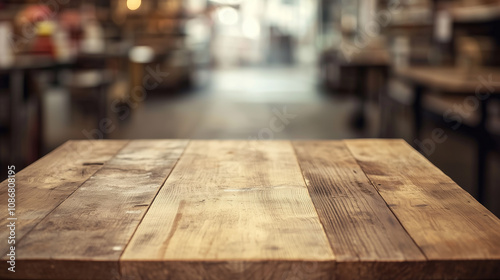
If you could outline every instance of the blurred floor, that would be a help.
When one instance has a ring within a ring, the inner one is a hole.
[[[362,136],[349,128],[347,120],[355,106],[355,100],[347,98],[343,99],[325,96],[317,86],[315,67],[279,67],[275,68],[243,68],[216,70],[211,73],[210,84],[200,89],[173,95],[168,92],[149,92],[144,102],[123,121],[115,121],[117,128],[106,137],[127,139],[149,138],[234,139],[246,139],[250,138],[273,139],[334,139],[358,137]],[[66,102],[64,94],[58,91],[49,93],[46,104],[47,120],[46,144],[50,149],[60,144],[69,135],[62,135],[66,127],[70,126],[72,133],[71,138],[86,138],[81,130],[92,131],[95,121],[80,119],[67,124],[69,112],[58,109],[65,108],[61,103]],[[281,120],[271,123],[276,115],[288,115],[284,124]]]

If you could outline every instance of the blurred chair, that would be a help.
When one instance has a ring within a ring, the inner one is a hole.
[[[71,70],[61,73],[61,79],[63,86],[69,90],[71,97],[71,105],[73,112],[73,116],[78,113],[82,114],[85,118],[90,117],[96,119],[96,128],[100,127],[102,120],[108,117],[108,90],[113,81],[113,77],[111,71],[106,68],[106,60],[98,56],[80,56]]]

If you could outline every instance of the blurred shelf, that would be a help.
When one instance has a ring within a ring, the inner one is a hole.
[[[402,29],[406,30],[411,29],[432,29],[433,27],[433,23],[431,22],[403,22],[399,23],[396,23],[388,25],[388,28],[391,29]]]
[[[500,20],[500,5],[480,5],[482,6],[466,7],[460,7],[449,9],[454,22],[463,23],[488,22],[498,20]]]

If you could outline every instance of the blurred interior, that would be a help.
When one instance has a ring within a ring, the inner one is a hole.
[[[21,0],[0,1],[0,166],[15,164],[18,171],[70,139],[135,139],[178,138],[201,139],[333,139],[376,137],[403,138],[498,216],[500,212],[500,159],[499,155],[500,105],[493,91],[485,110],[487,116],[480,138],[477,129],[481,114],[464,95],[442,94],[424,94],[421,103],[423,113],[421,122],[415,122],[415,96],[413,87],[395,74],[402,69],[425,66],[454,70],[472,77],[485,72],[484,78],[500,82],[500,77],[490,76],[500,65],[500,1],[494,0],[229,0]],[[443,130],[447,140],[435,140],[436,127]],[[446,116],[451,110],[460,123],[450,123]],[[415,135],[415,125],[421,126],[419,134]],[[0,176],[3,180],[7,174],[6,169]],[[483,147],[484,157],[477,155]]]

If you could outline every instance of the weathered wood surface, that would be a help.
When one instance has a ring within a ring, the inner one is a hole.
[[[372,182],[400,222],[431,263],[442,263],[441,267],[433,268],[437,278],[487,278],[492,272],[500,278],[500,220],[427,160],[402,140],[353,140],[346,143],[367,176]],[[485,267],[492,259],[496,264],[491,271]],[[453,262],[460,260],[471,260],[470,265],[466,262]]]
[[[104,279],[119,278],[118,260],[120,256],[148,207],[180,156],[187,142],[180,140],[138,140],[130,142],[110,160],[103,163],[102,167],[89,178],[63,202],[59,205],[33,228],[16,246],[18,258],[27,262],[21,264],[15,274],[16,278],[28,278],[35,277],[39,274],[48,274],[57,279],[81,279],[98,277]],[[88,260],[77,265],[78,269],[64,265],[64,260]],[[23,216],[19,214],[19,222],[23,221]]]
[[[171,140],[97,141],[71,141],[17,174],[18,216],[19,223],[16,273],[8,272],[4,256],[0,278],[17,279],[375,279],[500,279],[500,221],[443,173],[401,140],[367,140],[336,141],[197,141]],[[6,182],[2,182],[0,196],[6,202]],[[0,212],[4,228],[7,215]]]
[[[303,141],[294,143],[305,180],[321,221],[328,236],[337,260],[337,272],[347,272],[337,274],[338,278],[344,279],[349,278],[357,279],[365,277],[363,270],[358,272],[357,264],[365,262],[377,261],[393,271],[393,276],[402,279],[412,275],[417,275],[422,268],[421,263],[426,260],[424,256],[372,185],[347,148],[342,142],[326,141]],[[401,266],[401,262],[413,262],[411,267]],[[370,274],[370,278],[384,277],[384,275]],[[385,274],[385,269],[380,271]]]
[[[125,274],[140,276],[151,275],[151,280],[159,272],[168,272],[160,269],[155,263],[155,268],[146,266],[151,262],[192,261],[202,264],[207,261],[212,263],[210,268],[201,268],[207,270],[205,277],[216,278],[220,276],[215,273],[207,273],[214,270],[231,270],[231,264],[226,263],[227,260],[247,260],[251,261],[274,260],[275,264],[267,269],[278,278],[288,272],[287,262],[295,260],[322,261],[333,261],[334,257],[303,180],[292,146],[289,142],[202,141],[192,141],[180,161],[153,203],[122,257],[122,268]],[[172,279],[182,278],[182,274],[192,275],[189,265],[179,273],[172,275]],[[272,267],[282,266],[284,270],[273,272]],[[327,276],[331,273],[326,266],[323,276]]]
[[[102,164],[112,158],[128,141],[121,141],[107,140],[105,141],[68,141],[52,152],[21,171],[17,170],[16,179],[16,216],[20,219],[16,227],[16,239],[21,239],[46,216],[67,198],[98,170],[102,168]],[[9,214],[7,210],[7,179],[0,184],[0,199],[3,209],[0,213],[0,240],[7,240],[8,233],[5,229],[8,221]],[[2,246],[0,251],[4,257],[7,250],[7,246]],[[6,168],[2,171],[7,172]]]

